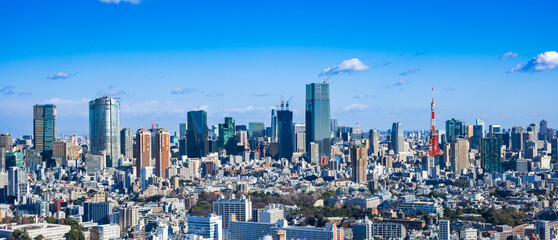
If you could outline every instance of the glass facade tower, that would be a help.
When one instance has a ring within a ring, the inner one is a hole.
[[[329,83],[312,83],[306,85],[306,150],[310,152],[310,143],[315,142],[319,147],[319,156],[331,157],[331,127],[330,106]]]
[[[56,105],[47,104],[45,105],[35,105],[33,109],[33,117],[34,145],[34,149],[45,159],[49,159],[52,155],[53,146],[53,142],[56,141]]]
[[[201,158],[207,154],[207,149],[205,149],[205,141],[207,140],[208,136],[207,116],[207,112],[202,110],[192,111],[188,112],[187,117],[187,153],[188,157],[193,158]]]
[[[120,117],[120,99],[106,96],[95,99],[89,102],[89,122],[90,144],[90,152],[93,154],[99,155],[103,153],[107,156],[107,167],[115,167],[121,153],[120,136],[121,132]]]

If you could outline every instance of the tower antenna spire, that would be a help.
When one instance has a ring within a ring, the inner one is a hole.
[[[434,89],[432,86],[432,92],[431,113],[431,124],[429,144],[428,155],[431,156],[441,155],[441,153],[438,142],[438,131],[436,130],[435,121],[435,112],[434,93]]]

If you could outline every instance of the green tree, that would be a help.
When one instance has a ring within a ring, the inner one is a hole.
[[[83,234],[80,230],[72,229],[65,235],[66,239],[67,240],[85,240],[85,236]]]
[[[33,239],[35,240],[43,240],[44,238],[45,237],[41,234],[40,234]]]
[[[32,240],[28,234],[29,233],[25,230],[23,231],[19,230],[15,230],[12,234],[12,235],[15,240]]]

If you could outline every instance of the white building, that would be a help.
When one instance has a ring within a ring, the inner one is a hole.
[[[16,230],[26,230],[31,238],[33,239],[39,235],[41,235],[45,238],[55,240],[62,240],[67,239],[63,236],[71,230],[71,226],[67,225],[52,224],[44,223],[35,223],[33,224],[24,224],[20,225],[8,226],[4,224],[0,225],[0,238],[4,238],[8,239],[9,236]]]
[[[246,198],[246,196],[242,195],[237,199],[233,196],[235,195],[231,193],[230,198],[226,199],[223,195],[220,195],[218,199],[213,202],[213,212],[218,215],[222,216],[224,229],[228,229],[228,224],[230,220],[231,214],[235,214],[237,221],[248,221],[252,219],[252,204],[249,198]]]
[[[223,236],[222,217],[212,214],[207,216],[188,216],[187,219],[188,230],[187,234],[192,234],[202,236],[205,238],[216,240],[222,240]]]
[[[98,225],[97,227],[99,230],[101,235],[101,239],[104,240],[116,239],[120,238],[120,226],[117,224],[106,224],[104,225]]]

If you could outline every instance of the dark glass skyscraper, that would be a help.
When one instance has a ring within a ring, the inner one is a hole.
[[[223,149],[227,151],[227,154],[236,154],[237,138],[236,140],[235,129],[235,122],[232,117],[225,117],[225,122],[221,124],[219,124],[218,129],[219,134],[218,139],[218,148],[219,150],[223,150]]]
[[[481,164],[483,168],[486,173],[498,172],[502,172],[501,154],[501,150],[502,142],[500,138],[493,137],[491,138],[483,138],[481,142]]]
[[[120,118],[120,99],[105,96],[96,99],[89,102],[89,114],[90,152],[93,154],[101,154],[104,150],[107,157],[107,167],[115,167],[121,153],[120,136],[121,131]]]
[[[285,158],[291,160],[293,152],[293,146],[294,146],[293,142],[294,138],[293,133],[294,133],[293,116],[293,112],[287,109],[282,109],[277,111],[278,133],[278,138],[279,158]]]
[[[33,117],[34,145],[34,149],[45,159],[49,159],[52,155],[53,146],[53,142],[56,141],[56,106],[51,104],[44,105],[35,105],[33,109]]]
[[[306,149],[309,154],[311,148],[310,145],[313,142],[319,145],[319,156],[324,156],[331,157],[331,127],[330,106],[329,83],[312,83],[306,85]]]
[[[403,152],[404,150],[404,136],[403,131],[401,127],[401,123],[399,122],[395,122],[397,123],[393,123],[391,133],[391,145],[392,151],[393,149],[395,153]]]
[[[455,119],[451,119],[446,121],[446,139],[447,143],[452,143],[455,139],[466,135],[466,126],[464,122]]]
[[[187,125],[188,123],[187,132],[187,153],[188,157],[193,158],[201,158],[207,154],[207,149],[205,149],[205,141],[207,140],[208,136],[207,116],[207,112],[202,110],[188,112],[187,117]]]

